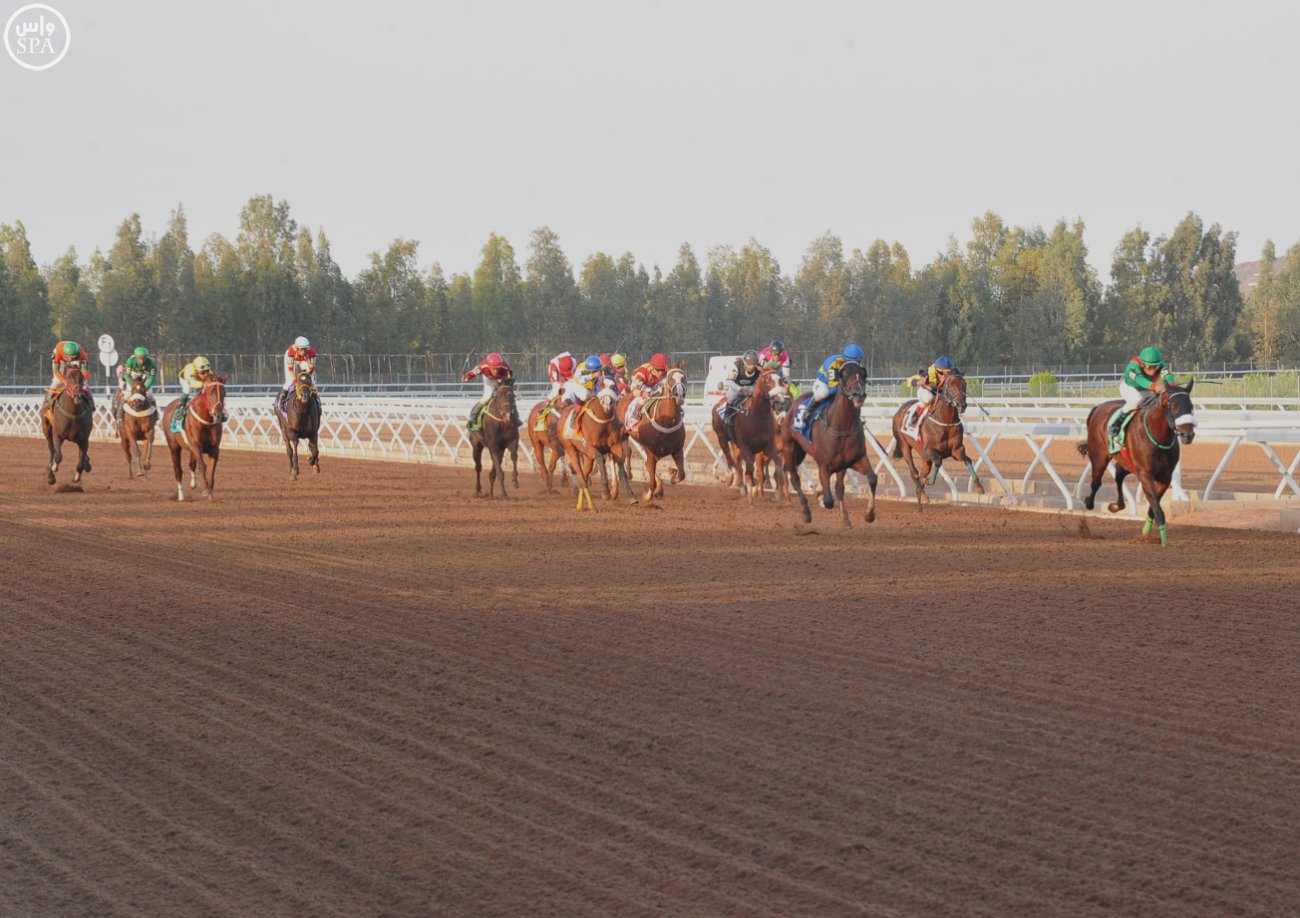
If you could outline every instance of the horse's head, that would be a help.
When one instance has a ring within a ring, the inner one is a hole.
[[[793,401],[788,381],[780,380],[774,383],[769,395],[772,405],[773,411],[779,414],[787,412],[790,408]]]
[[[295,397],[300,402],[308,402],[314,390],[311,378],[311,370],[299,369],[295,375]]]
[[[133,377],[130,386],[129,392],[126,398],[128,402],[143,404],[148,401],[148,393],[144,378],[138,377]]]
[[[1184,444],[1189,444],[1194,440],[1196,423],[1190,394],[1195,380],[1189,380],[1185,388],[1175,385],[1168,386],[1161,397],[1166,420],[1172,430],[1176,431],[1179,438]]]
[[[957,414],[963,414],[967,407],[967,386],[965,378],[954,370],[946,375],[938,389],[938,394],[944,401],[953,406]]]
[[[499,382],[494,391],[490,402],[490,406],[493,413],[501,417],[509,418],[515,406],[514,377],[507,377]]]
[[[220,418],[224,407],[225,385],[227,377],[223,375],[219,376],[213,374],[205,383],[200,397],[204,399],[211,415],[214,420]]]
[[[849,400],[855,407],[860,409],[865,399],[866,383],[866,371],[862,366],[854,362],[846,362],[839,370],[840,383],[838,389],[839,393]]]
[[[85,384],[85,379],[82,370],[78,367],[74,366],[69,368],[64,372],[65,392],[75,400],[79,400],[83,395]]]
[[[684,404],[686,395],[685,373],[681,362],[668,370],[663,383],[663,390],[680,405]]]
[[[608,413],[613,411],[613,408],[618,398],[618,389],[616,381],[604,376],[597,385],[596,398],[604,410]]]

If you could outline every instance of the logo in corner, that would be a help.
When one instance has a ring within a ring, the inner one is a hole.
[[[3,39],[6,50],[12,60],[20,66],[33,71],[47,70],[60,62],[68,52],[71,40],[71,33],[67,21],[59,11],[44,3],[31,3],[20,8],[9,17],[4,29]]]

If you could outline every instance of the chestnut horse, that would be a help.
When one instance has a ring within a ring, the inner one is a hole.
[[[129,393],[117,392],[114,397],[121,402],[122,419],[118,424],[118,431],[127,464],[130,477],[144,477],[151,467],[151,459],[158,416],[158,409],[147,389],[143,379],[133,377]],[[142,452],[139,443],[147,444]],[[138,476],[134,470],[138,464],[139,470]]]
[[[185,501],[182,482],[182,452],[189,453],[190,489],[197,488],[199,476],[203,482],[202,495],[210,501],[214,500],[215,472],[219,458],[225,414],[224,410],[225,376],[214,376],[205,382],[201,391],[190,398],[179,434],[172,432],[173,417],[181,404],[180,398],[172,402],[164,410],[163,419],[164,435],[172,458],[178,501]]]
[[[810,440],[793,427],[797,411],[789,412],[782,429],[785,440],[783,454],[784,468],[799,498],[805,524],[812,521],[807,499],[802,490],[798,467],[807,454],[816,461],[820,478],[823,507],[831,510],[839,499],[844,528],[852,528],[844,497],[844,477],[849,468],[866,478],[869,486],[869,504],[865,519],[868,524],[875,521],[877,478],[867,452],[865,429],[861,417],[861,409],[865,396],[866,371],[857,363],[844,363],[839,372],[840,382],[830,403],[811,424]],[[837,477],[833,496],[829,479]],[[809,394],[801,397],[800,402],[812,398]]]
[[[930,502],[925,489],[936,482],[943,459],[952,456],[964,463],[969,472],[970,486],[975,493],[983,494],[985,490],[965,449],[962,416],[967,406],[967,390],[965,378],[955,371],[946,375],[934,395],[933,407],[923,415],[917,438],[904,433],[903,428],[908,414],[917,403],[917,399],[908,400],[895,413],[892,424],[894,442],[893,459],[905,457],[916,491],[918,506]],[[924,473],[919,471],[913,453],[919,452],[925,465]]]
[[[618,415],[626,420],[631,436],[644,449],[648,487],[643,497],[648,502],[664,495],[663,481],[657,476],[657,465],[660,460],[671,457],[676,467],[670,477],[670,484],[686,480],[684,452],[686,438],[684,407],[687,392],[683,360],[669,368],[664,379],[653,393],[644,399],[636,409],[637,418],[629,417],[628,410],[636,396],[629,392],[619,398],[617,409]]]
[[[507,497],[503,462],[506,451],[510,452],[513,469],[513,486],[519,486],[517,461],[519,438],[513,380],[508,378],[500,382],[490,398],[482,415],[482,427],[469,433],[475,468],[476,480],[475,497],[485,497],[481,486],[482,452],[487,449],[491,462],[488,498],[494,497],[496,485],[499,480],[503,498]]]
[[[80,483],[82,474],[92,471],[88,453],[88,446],[94,423],[94,398],[85,384],[82,369],[72,367],[64,372],[65,386],[50,391],[50,397],[41,414],[43,432],[49,447],[49,464],[47,470],[47,484],[56,484],[56,474],[62,461],[62,444],[66,441],[73,441],[80,450],[73,483]]]
[[[584,501],[589,509],[595,509],[590,493],[590,478],[594,466],[600,466],[606,499],[618,499],[620,482],[627,486],[630,502],[637,502],[626,473],[626,462],[628,449],[626,431],[618,420],[616,411],[617,389],[611,380],[601,382],[600,389],[581,404],[570,404],[564,408],[558,422],[559,440],[565,451],[569,466],[574,475],[577,494],[577,509],[582,510]],[[607,470],[603,458],[607,454],[615,460],[617,476],[611,493]]]
[[[1144,398],[1125,429],[1121,450],[1111,454],[1107,428],[1111,414],[1124,403],[1119,400],[1106,401],[1090,410],[1087,420],[1088,440],[1077,444],[1078,451],[1090,460],[1092,474],[1090,491],[1084,505],[1090,510],[1094,508],[1095,497],[1107,466],[1113,461],[1118,500],[1107,507],[1112,514],[1126,508],[1122,481],[1130,473],[1137,476],[1149,505],[1142,531],[1143,536],[1150,536],[1153,524],[1157,527],[1161,546],[1168,546],[1168,535],[1161,500],[1169,486],[1180,456],[1180,442],[1190,444],[1194,438],[1196,422],[1190,395],[1195,381],[1189,381],[1185,388],[1170,384],[1163,393],[1150,395]]]
[[[300,440],[307,440],[309,448],[309,464],[318,475],[321,471],[318,442],[322,411],[318,392],[312,381],[310,370],[300,370],[295,374],[294,389],[283,412],[277,405],[275,412],[288,457],[292,480],[297,480],[299,476],[298,448]]]
[[[756,490],[759,497],[764,496],[767,463],[779,461],[780,454],[777,439],[778,430],[774,402],[780,389],[780,380],[775,369],[765,369],[760,374],[752,390],[734,419],[735,439],[731,437],[722,418],[715,409],[712,413],[712,422],[715,435],[728,463],[732,482],[753,502]],[[785,476],[778,466],[776,489],[784,499]],[[788,411],[788,389],[786,405]]]
[[[552,400],[544,399],[534,405],[528,416],[527,423],[528,437],[533,450],[537,466],[545,477],[547,493],[557,493],[554,484],[554,476],[557,463],[560,467],[562,478],[562,487],[568,487],[569,481],[568,467],[564,457],[564,451],[559,441],[557,427],[560,411],[558,407],[542,414]]]

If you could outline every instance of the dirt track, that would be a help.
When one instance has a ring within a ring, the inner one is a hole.
[[[533,475],[510,503],[473,500],[471,471],[325,458],[325,475],[290,484],[281,455],[228,452],[218,471],[219,504],[175,504],[168,468],[128,483],[120,453],[97,443],[85,493],[54,493],[41,483],[42,442],[0,439],[0,915],[854,914],[1284,913],[1300,902],[1300,730],[1297,536],[1172,525],[1170,550],[1135,542],[1137,522],[1083,524],[1076,518],[882,502],[879,523],[845,532],[821,509],[808,532],[789,508],[745,506],[710,488],[671,488],[662,511],[613,508],[579,517],[569,499],[543,496]]]

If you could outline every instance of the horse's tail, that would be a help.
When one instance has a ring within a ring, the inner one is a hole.
[[[893,459],[898,459],[902,457],[901,436],[895,436],[893,449],[891,455]]]

